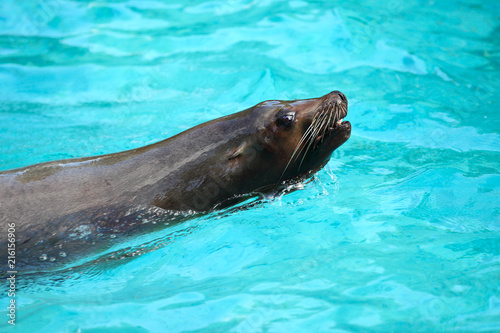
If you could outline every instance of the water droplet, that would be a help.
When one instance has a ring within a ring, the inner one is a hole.
[[[114,238],[117,236],[114,234],[112,234],[111,233],[110,238]]]
[[[62,250],[59,254],[60,257],[66,257],[66,253],[63,251]]]
[[[50,256],[49,261],[53,262],[57,259],[55,257],[51,257]]]
[[[46,254],[42,254],[39,258],[40,261],[46,261],[47,259],[47,255]]]

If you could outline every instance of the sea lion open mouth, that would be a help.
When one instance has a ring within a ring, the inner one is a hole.
[[[321,143],[337,129],[342,126],[347,126],[348,122],[344,122],[344,119],[347,115],[347,100],[344,95],[340,93],[343,97],[341,100],[334,103],[329,102],[321,107],[321,110],[317,111],[312,123],[310,126],[313,138],[316,133],[316,138],[312,149],[316,150]]]

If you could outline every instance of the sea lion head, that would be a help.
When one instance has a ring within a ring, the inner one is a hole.
[[[247,116],[242,119],[254,133],[237,148],[229,152],[228,163],[233,166],[248,170],[242,174],[251,182],[247,188],[259,186],[265,188],[294,179],[307,177],[322,168],[330,159],[332,152],[349,139],[351,131],[351,123],[342,119],[347,115],[348,101],[344,94],[337,90],[318,98],[286,101],[267,101],[260,103],[248,110]]]

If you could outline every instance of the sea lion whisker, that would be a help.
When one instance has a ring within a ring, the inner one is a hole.
[[[327,120],[322,132],[321,137],[321,142],[323,142],[325,135],[327,131],[330,126],[331,125],[329,125],[332,119],[334,119],[332,110],[333,110],[334,107],[331,104],[328,109],[328,120]]]
[[[315,119],[313,119],[313,121],[301,138],[297,144],[286,166],[285,167],[279,180],[280,183],[282,181],[281,180],[288,168],[293,159],[298,157],[303,149],[304,147],[303,142],[306,142],[308,135],[312,132]]]
[[[318,137],[318,135],[322,128],[324,121],[326,117],[326,114],[323,114],[320,124],[316,125],[312,135],[309,142],[308,141],[307,147],[304,153],[303,154],[301,161],[298,167],[298,169],[299,171],[301,167],[305,158],[307,155],[307,153],[314,143],[316,138]]]
[[[318,121],[322,120],[318,120],[320,115],[321,117],[321,113],[317,111],[318,109],[319,111],[319,107],[318,107],[315,114],[312,121],[310,125],[306,131],[301,138],[295,149],[293,155],[292,153],[291,160],[297,152],[297,150],[299,150],[299,154],[300,156],[300,152],[304,147],[305,146],[301,146],[304,141],[308,140],[308,136],[311,135],[315,128]],[[314,137],[314,135],[311,136]],[[298,149],[301,148],[300,150]]]
[[[341,119],[342,119],[341,115],[342,111],[342,105],[338,106],[336,106],[335,113],[335,117],[332,122],[331,127],[335,127],[335,124]]]
[[[288,168],[292,161],[298,157],[307,145],[307,142],[313,141],[315,136],[314,133],[318,120],[322,113],[317,111],[321,108],[319,107],[314,111],[316,112],[313,117],[313,119],[310,125],[297,144],[295,149],[283,171],[279,181],[281,182],[281,180]],[[309,136],[311,137],[309,140]]]

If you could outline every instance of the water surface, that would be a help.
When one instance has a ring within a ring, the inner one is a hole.
[[[260,202],[250,209],[211,215],[136,240],[137,256],[113,261],[17,281],[25,286],[17,294],[17,326],[11,328],[4,315],[0,330],[27,332],[244,332],[447,331],[500,331],[500,222],[499,218],[500,152],[500,64],[500,7],[497,1],[244,1],[121,1],[6,0],[0,4],[0,170],[52,160],[116,152],[156,142],[208,120],[242,110],[264,100],[318,97],[338,88],[349,97],[349,116],[353,127],[351,139],[334,153],[330,162],[304,189],[279,198]],[[10,300],[2,293],[2,308]]]

